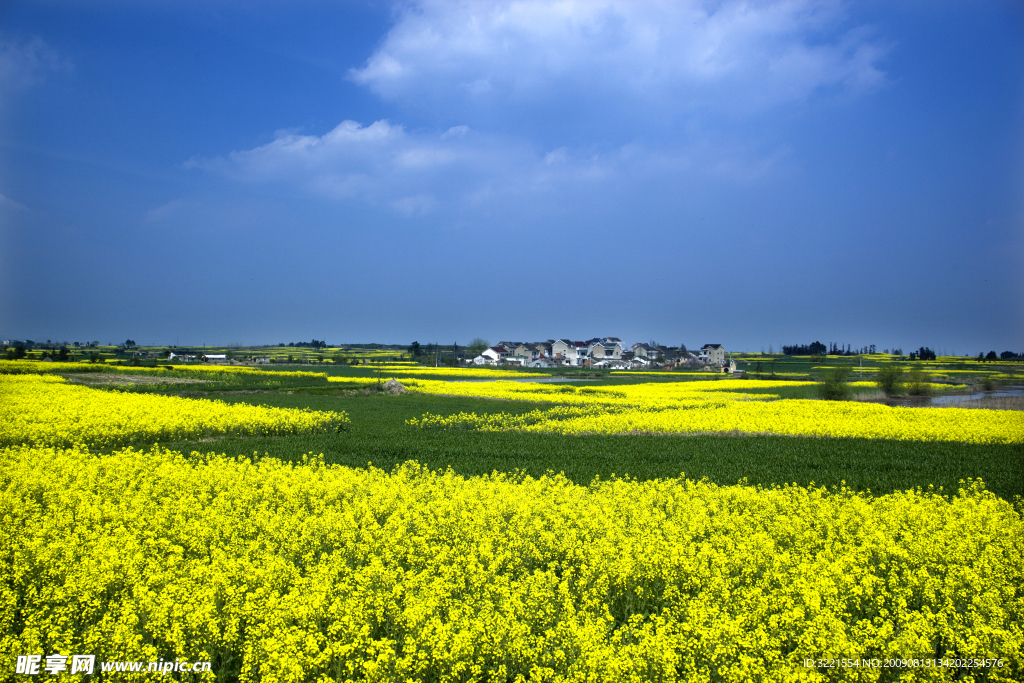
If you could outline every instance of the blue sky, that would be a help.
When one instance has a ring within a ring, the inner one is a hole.
[[[753,350],[815,340],[909,350],[924,344],[951,354],[1024,349],[1024,12],[1013,2],[539,2],[14,2],[0,4],[0,337],[191,344],[270,343],[308,339],[397,343],[597,336]]]

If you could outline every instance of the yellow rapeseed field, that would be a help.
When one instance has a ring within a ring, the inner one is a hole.
[[[51,375],[0,375],[0,446],[18,444],[61,446],[85,444],[97,447],[107,447],[135,441],[168,441],[226,434],[268,435],[299,434],[344,429],[350,419],[343,413],[262,407],[245,404],[230,405],[220,401],[98,390],[68,383],[62,377]]]
[[[119,366],[85,363],[25,361],[14,361],[0,360],[0,375],[11,374],[61,374],[101,372],[106,373],[119,373],[144,376],[149,375],[160,377],[193,376],[215,379],[219,376],[243,375],[273,378],[288,377],[311,378],[326,378],[328,374],[305,371],[277,371],[263,370],[249,366],[205,365],[149,366]]]
[[[643,482],[616,480],[577,486],[560,476],[465,478],[408,464],[390,473],[325,465],[316,457],[299,464],[152,449],[103,453],[15,446],[0,452],[0,660],[8,673],[19,653],[91,653],[99,660],[210,660],[214,671],[201,679],[267,683],[319,681],[584,681],[681,682],[949,680],[1021,681],[1024,676],[1024,522],[1012,505],[971,484],[950,498],[919,490],[876,496],[821,488],[728,486],[677,479]],[[985,669],[808,669],[804,661],[835,657],[863,660],[993,658],[999,663]]]
[[[494,431],[516,430],[566,434],[687,433],[730,432],[980,443],[1024,443],[1024,415],[1019,411],[989,410],[969,410],[953,408],[902,408],[870,403],[788,399],[774,401],[779,395],[768,393],[741,393],[741,388],[765,391],[814,383],[743,380],[641,384],[609,387],[580,387],[564,385],[537,385],[503,382],[484,384],[457,384],[424,380],[409,381],[411,391],[554,404],[559,408],[539,409],[525,415],[464,413],[448,416],[427,414],[408,423],[423,428],[461,428]]]

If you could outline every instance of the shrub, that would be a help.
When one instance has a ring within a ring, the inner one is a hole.
[[[985,391],[992,391],[995,387],[995,382],[992,376],[985,376],[982,380],[982,386]]]
[[[888,396],[894,396],[903,393],[905,389],[903,377],[904,377],[904,371],[902,367],[897,365],[890,365],[879,368],[876,378],[876,385]]]
[[[919,396],[927,395],[930,391],[930,375],[919,367],[915,367],[910,370],[908,380],[908,393],[912,395]]]
[[[821,380],[817,386],[819,397],[825,400],[848,400],[851,394],[851,390],[847,382],[849,370],[846,366],[838,366],[825,370]]]

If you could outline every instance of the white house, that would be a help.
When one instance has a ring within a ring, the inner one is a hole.
[[[701,349],[701,356],[706,358],[706,362],[722,366],[725,362],[725,351],[723,346],[719,344],[705,344]]]
[[[580,346],[583,342],[575,342],[569,339],[558,339],[552,345],[552,357],[557,360],[562,364],[571,365],[578,365],[582,360],[580,352]],[[582,350],[585,356],[585,345]]]
[[[621,357],[621,355],[626,349],[624,342],[620,339],[616,337],[606,337],[601,340],[603,345],[607,348],[614,346],[619,348],[617,357]]]
[[[659,352],[658,348],[647,343],[635,343],[631,348],[635,358],[654,359],[659,356]]]
[[[537,352],[534,346],[523,343],[519,343],[511,351],[511,356],[519,358],[524,358],[528,361],[538,357]]]
[[[499,345],[497,346],[491,347],[482,352],[481,356],[487,358],[489,363],[496,363],[506,359],[509,355],[509,351],[504,345]]]
[[[588,356],[594,360],[613,359],[621,359],[622,349],[620,345],[608,340],[595,341],[589,345],[587,350]]]

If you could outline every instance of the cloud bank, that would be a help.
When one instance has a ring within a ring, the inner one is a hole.
[[[212,160],[193,160],[193,164],[245,182],[291,182],[319,195],[385,205],[407,216],[423,215],[454,204],[471,205],[500,197],[609,187],[611,183],[692,172],[743,184],[767,177],[787,164],[792,150],[784,140],[766,141],[750,136],[749,128],[782,107],[822,96],[857,96],[886,81],[879,64],[886,50],[865,26],[850,26],[842,3],[805,0],[739,1],[502,0],[494,2],[420,0],[399,6],[394,26],[363,66],[349,72],[352,79],[404,109],[421,123],[415,130],[383,119],[366,125],[347,120],[322,136],[280,131],[272,143]]]
[[[803,99],[819,91],[833,89],[857,93],[879,86],[886,78],[878,65],[886,50],[865,27],[847,27],[842,3],[807,0],[748,1],[656,0],[506,0],[494,2],[422,0],[405,5],[380,48],[350,76],[386,99],[444,114],[467,106],[516,109],[568,98],[580,105],[597,101],[635,108],[652,106],[745,113]]]

